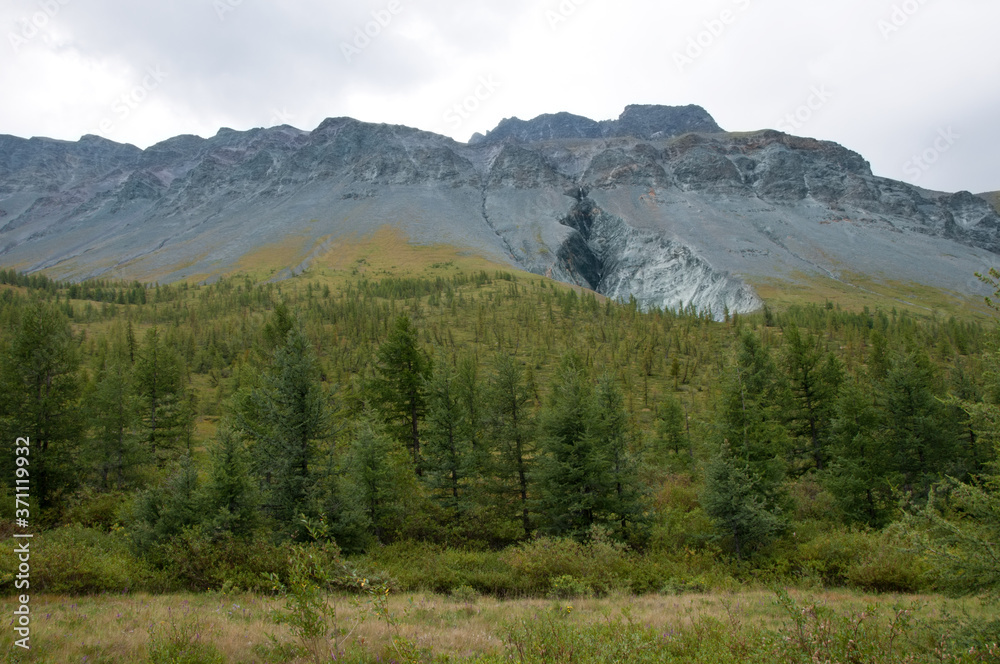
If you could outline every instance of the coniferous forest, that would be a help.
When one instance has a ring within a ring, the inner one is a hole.
[[[288,598],[286,622],[302,644],[274,662],[315,654],[316,638],[350,634],[326,619],[330,596],[367,596],[390,628],[394,620],[377,593],[430,592],[462,598],[571,598],[691,594],[773,587],[994,597],[1000,584],[1000,358],[996,325],[988,316],[944,317],[906,307],[848,308],[830,302],[767,308],[753,315],[642,309],[532,275],[437,266],[430,276],[299,277],[273,283],[232,275],[208,285],[101,282],[70,283],[0,271],[0,429],[3,435],[0,509],[8,536],[14,529],[18,437],[29,437],[33,544],[32,591],[60,595],[199,593],[250,593]],[[1000,624],[996,618],[951,621],[944,661],[985,661]],[[587,661],[552,655],[559,622],[548,634],[510,631],[506,640],[523,661]],[[748,645],[740,660],[691,655],[693,661],[769,661]],[[437,661],[414,650],[408,654],[393,640],[396,661]],[[17,571],[15,559],[5,555],[0,572],[9,588]],[[881,653],[842,661],[911,661]],[[930,658],[935,644],[909,651]],[[372,653],[339,650],[361,661]]]

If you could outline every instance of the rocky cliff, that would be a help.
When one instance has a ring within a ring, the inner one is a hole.
[[[310,133],[286,126],[240,132],[224,129],[212,138],[178,136],[144,150],[91,136],[73,142],[0,136],[0,264],[72,279],[113,276],[162,281],[224,273],[257,249],[294,239],[315,253],[338,237],[365,235],[384,225],[396,226],[416,243],[451,243],[518,267],[620,298],[634,297],[645,306],[694,306],[714,312],[752,310],[761,304],[750,283],[764,279],[793,280],[812,273],[846,281],[854,275],[924,284],[965,293],[979,288],[972,274],[1000,263],[1000,215],[983,197],[928,191],[874,176],[863,157],[836,144],[769,131],[725,134],[700,107],[630,106],[617,120],[600,122],[562,113],[527,121],[509,120],[467,144],[407,127],[369,124],[346,118],[328,119]],[[308,252],[291,270],[308,266]]]

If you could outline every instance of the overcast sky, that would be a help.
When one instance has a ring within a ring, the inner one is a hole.
[[[1000,191],[1000,49],[997,45],[1000,5],[997,0],[496,0],[463,1],[411,0],[2,0],[0,26],[6,34],[0,49],[0,133],[76,140],[88,132],[144,147],[179,133],[211,136],[222,126],[241,129],[287,123],[311,131],[326,117],[349,116],[367,121],[397,123],[446,134],[463,141],[508,117],[567,111],[600,120],[616,118],[628,103],[702,104],[726,131],[770,128],[836,141],[866,156],[877,174],[940,190]]]

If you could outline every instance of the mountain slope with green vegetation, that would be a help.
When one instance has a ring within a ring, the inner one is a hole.
[[[94,282],[67,284],[9,271],[0,274],[0,378],[5,396],[0,418],[4,438],[31,437],[33,589],[45,593],[232,591],[284,592],[300,613],[323,602],[294,588],[489,594],[500,598],[661,594],[777,584],[884,592],[995,592],[1000,575],[988,551],[996,535],[997,383],[995,326],[978,315],[944,316],[909,308],[799,301],[717,321],[702,312],[643,309],[532,274],[506,271],[446,247],[413,247],[384,238],[381,243],[345,245],[315,270],[276,283],[265,273],[227,277],[209,285]],[[8,447],[0,458],[5,530],[13,533],[16,454]],[[4,556],[0,574],[12,581],[15,562]]]

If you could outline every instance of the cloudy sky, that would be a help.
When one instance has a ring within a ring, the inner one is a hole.
[[[998,0],[531,0],[285,0],[4,0],[0,8],[0,26],[6,34],[0,47],[0,133],[72,139],[91,133],[144,147],[179,133],[211,136],[222,126],[240,129],[285,123],[311,130],[326,117],[341,116],[413,126],[465,140],[510,115],[528,119],[542,113],[567,111],[597,119],[616,118],[628,103],[702,104],[727,131],[771,128],[836,141],[865,155],[877,174],[940,190],[1000,191],[1000,49],[996,45],[1000,8]]]

